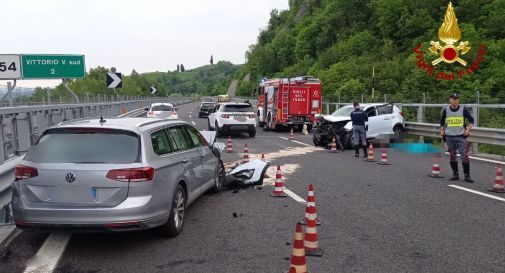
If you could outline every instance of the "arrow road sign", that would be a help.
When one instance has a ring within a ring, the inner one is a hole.
[[[150,87],[151,94],[155,94],[157,91],[157,89],[153,86]]]
[[[107,87],[110,88],[121,88],[122,86],[122,74],[120,73],[107,73]]]

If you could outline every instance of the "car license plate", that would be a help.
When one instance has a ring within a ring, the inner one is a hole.
[[[246,121],[246,117],[244,116],[234,116],[234,118],[235,120],[240,122],[244,122]]]

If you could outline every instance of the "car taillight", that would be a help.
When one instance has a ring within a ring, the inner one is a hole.
[[[255,114],[249,114],[248,117],[252,119],[255,118]]]
[[[222,116],[221,114],[222,118],[223,118],[227,119],[231,116],[227,114],[223,114]]]
[[[152,181],[154,174],[154,169],[151,167],[144,167],[142,168],[119,169],[111,170],[107,173],[106,178],[122,182],[139,182]]]
[[[17,165],[15,168],[15,181],[26,179],[38,176],[38,170],[35,168],[27,166],[21,165]]]
[[[150,116],[154,115],[154,113],[152,112],[148,112],[147,115]]]
[[[400,114],[403,118],[404,117],[404,113],[402,112],[400,112]]]

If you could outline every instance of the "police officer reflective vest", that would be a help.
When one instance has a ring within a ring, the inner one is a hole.
[[[445,110],[446,115],[445,126],[445,134],[449,136],[459,136],[464,135],[465,130],[464,117],[464,107],[460,105],[458,110],[454,112],[451,110],[450,106],[447,106]]]

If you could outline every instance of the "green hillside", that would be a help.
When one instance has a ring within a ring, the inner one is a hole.
[[[240,66],[225,61],[221,61],[216,64],[204,66],[182,72],[173,71],[163,72],[154,72],[138,74],[134,69],[129,76],[123,76],[123,87],[116,90],[121,95],[137,96],[135,95],[146,96],[150,95],[150,88],[153,84],[159,92],[155,95],[162,96],[178,94],[186,96],[203,95],[215,95],[225,93],[231,81],[235,77]],[[88,94],[92,97],[98,94],[103,95],[115,95],[114,90],[106,87],[106,74],[111,70],[103,67],[91,68],[87,74],[85,79],[73,80],[68,83],[69,86],[79,97],[84,98]],[[66,101],[72,100],[69,94],[60,84],[52,91],[53,100],[58,100],[60,96]],[[37,87],[32,100],[40,100],[47,95],[46,90]]]
[[[446,102],[450,92],[456,91],[462,93],[462,102],[475,102],[477,89],[481,92],[481,101],[489,103],[494,102],[505,102],[505,92],[503,88],[505,84],[505,34],[505,0],[465,0],[453,1],[458,22],[462,35],[461,41],[469,41],[471,50],[460,57],[468,62],[467,69],[476,60],[481,43],[486,46],[484,61],[475,73],[458,79],[458,71],[464,69],[459,63],[450,64],[442,63],[435,67],[437,71],[455,72],[456,79],[451,81],[435,79],[435,75],[430,77],[416,66],[417,54],[413,50],[421,43],[425,61],[429,63],[438,57],[429,53],[430,41],[439,41],[438,30],[442,23],[447,9],[448,1],[431,0],[419,1],[389,0],[289,0],[289,10],[274,10],[266,28],[260,32],[256,42],[246,53],[248,61],[241,70],[240,76],[251,72],[252,79],[258,79],[262,77],[309,75],[321,78],[323,85],[323,91],[326,99],[334,99],[339,93],[343,100],[361,99],[362,93],[367,101],[371,101],[372,77],[372,67],[375,67],[375,101],[382,100],[385,93],[392,101],[415,102],[422,102],[422,92],[426,93],[428,102]],[[242,82],[241,95],[247,94],[252,88]]]

